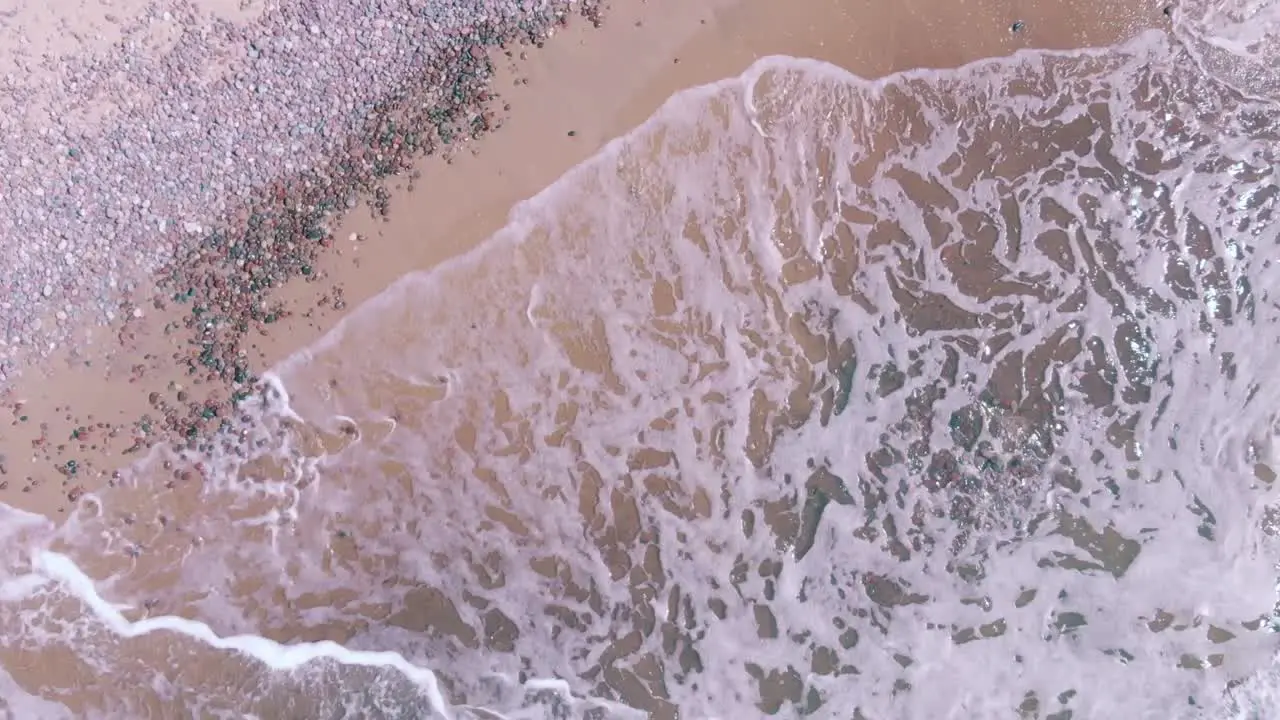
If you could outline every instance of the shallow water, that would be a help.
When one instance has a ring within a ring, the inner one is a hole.
[[[1108,51],[1024,54],[945,72],[913,72],[871,83],[812,60],[766,58],[739,77],[676,95],[648,122],[513,211],[510,225],[469,256],[398,282],[315,345],[275,369],[269,389],[246,406],[240,449],[200,459],[207,481],[159,491],[165,457],[157,453],[58,532],[8,518],[9,576],[0,587],[0,628],[9,640],[0,688],[20,687],[43,702],[6,690],[12,716],[391,718],[675,717],[1008,718],[1267,717],[1276,685],[1277,427],[1275,262],[1279,112],[1265,61],[1269,6],[1257,6],[1253,25],[1217,8],[1172,41],[1155,33]],[[110,698],[80,689],[102,675],[117,680]]]

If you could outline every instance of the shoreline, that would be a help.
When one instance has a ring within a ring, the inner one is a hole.
[[[801,12],[786,11],[757,0],[690,9],[670,0],[654,0],[611,7],[606,22],[571,23],[542,48],[519,46],[494,52],[496,98],[511,109],[499,132],[486,134],[448,157],[430,156],[413,161],[405,174],[392,175],[333,223],[324,239],[334,247],[294,263],[299,276],[271,295],[278,304],[255,314],[261,323],[244,331],[244,342],[232,346],[232,356],[245,358],[245,374],[262,372],[313,344],[355,307],[379,293],[408,271],[428,269],[470,250],[504,226],[512,205],[532,196],[609,141],[635,127],[676,91],[736,75],[761,56],[781,54],[822,59],[866,77],[876,77],[917,66],[953,67],[1025,47],[1074,47],[1077,38],[1105,47],[1139,30],[1134,7],[1108,8],[1109,16],[1079,25],[1069,38],[1037,35],[1036,29],[1081,15],[1083,3],[1051,7],[1043,3],[985,3],[983,14],[964,13],[966,24],[985,26],[988,32],[938,42],[914,33],[888,59],[863,50],[879,32],[893,37],[916,25],[927,4],[916,2],[900,10],[885,10],[880,23],[814,23],[813,18],[847,16],[832,0],[815,0]],[[169,429],[175,434],[143,437],[147,443],[184,434],[225,414],[227,395],[247,382],[224,387],[206,377],[186,382],[162,329],[184,318],[168,308],[148,307],[122,339],[150,357],[150,367],[108,366],[107,373],[133,379],[104,381],[100,368],[46,369],[42,378],[24,378],[7,396],[7,404],[26,399],[13,413],[11,436],[0,443],[1,501],[57,519],[81,495],[102,486],[131,456],[118,454],[148,421],[136,418],[157,411],[164,417],[186,404],[185,419]],[[1145,27],[1157,26],[1165,17],[1153,5]],[[432,237],[431,243],[412,243],[403,237],[407,227],[415,237]],[[1013,34],[1003,22],[1011,16],[1026,29]],[[952,21],[929,9],[932,24]],[[223,394],[205,405],[209,389]],[[76,466],[68,473],[67,458],[74,453]],[[39,392],[41,380],[55,391]],[[102,445],[83,442],[82,432]]]
[[[435,269],[439,264],[477,249],[507,224],[509,213],[517,204],[530,200],[609,142],[628,133],[654,114],[673,94],[738,76],[757,60],[773,54],[818,59],[872,80],[916,68],[901,57],[888,67],[875,68],[864,74],[839,63],[848,47],[856,41],[838,28],[801,36],[796,21],[787,22],[788,13],[758,0],[730,0],[731,8],[700,19],[688,40],[676,46],[647,83],[626,84],[625,101],[612,103],[614,110],[602,118],[593,118],[584,123],[565,122],[566,113],[518,106],[502,132],[478,140],[476,150],[442,164],[429,161],[415,168],[424,178],[459,186],[485,185],[486,191],[503,197],[485,202],[467,218],[452,204],[453,194],[431,204],[430,211],[398,209],[389,224],[414,225],[441,239],[439,246],[409,248],[411,262],[389,267],[383,263],[371,269],[357,259],[358,266],[342,268],[353,285],[348,304],[353,308],[381,293],[398,279],[412,272]],[[1080,27],[1095,30],[1078,35],[1096,43],[1079,47],[1070,42],[1039,45],[1011,40],[1008,50],[1074,50],[1110,47],[1156,26],[1142,24],[1120,11],[1117,16]],[[307,339],[293,347],[291,331],[266,338],[259,356],[269,368],[318,341],[333,325],[302,330]],[[601,31],[567,30],[589,57],[578,58],[583,65],[610,65],[606,43],[619,56],[608,26]],[[355,253],[390,233],[358,213],[346,217],[334,235],[340,239],[355,233],[363,240],[349,245]],[[522,153],[551,168],[514,179],[490,154]],[[529,69],[535,80],[573,86],[581,80],[546,77],[561,68],[559,55],[577,54],[554,42],[546,50],[548,67]],[[921,69],[948,70],[997,56],[980,45],[947,57],[955,62]],[[561,86],[528,91],[528,100],[551,93],[553,100],[584,94]],[[678,5],[667,0],[642,0],[641,10],[670,16]],[[539,130],[537,126],[575,128],[568,141]],[[391,193],[393,205],[413,199],[413,191],[399,187]],[[549,138],[556,146],[551,150],[521,148],[523,144]],[[828,0],[813,2],[820,14],[839,4]],[[577,141],[590,145],[589,152],[580,151]],[[1158,8],[1149,19],[1160,22]],[[1005,6],[1029,4],[1006,1]]]
[[[279,300],[269,299],[292,276],[312,282],[328,279],[311,268],[318,254],[335,239],[325,226],[337,222],[331,213],[345,191],[349,210],[362,195],[372,199],[363,205],[385,217],[387,176],[410,169],[416,155],[455,155],[444,130],[461,122],[468,135],[481,135],[499,123],[492,111],[494,58],[465,42],[466,50],[454,50],[444,76],[426,66],[420,90],[389,96],[374,117],[365,117],[365,131],[346,140],[337,153],[297,179],[259,190],[266,200],[249,203],[188,250],[181,233],[168,252],[177,259],[135,291],[126,283],[113,327],[78,326],[72,333],[84,332],[88,351],[75,342],[51,355],[0,394],[11,415],[9,432],[0,446],[0,489],[18,506],[54,517],[129,461],[128,453],[163,440],[195,439],[226,423],[231,395],[247,392],[254,382],[244,339],[259,334],[286,314]],[[526,26],[503,42],[514,48],[540,44],[537,26]],[[432,81],[452,83],[453,97],[440,104],[412,105],[437,93]],[[573,5],[591,25],[599,22],[597,6],[590,2]],[[338,311],[344,307],[340,285],[332,282],[324,295]],[[236,223],[256,223],[258,231],[228,242],[226,232],[237,234]],[[56,330],[74,326],[77,319],[59,310]],[[209,311],[215,312],[218,337],[209,337]],[[362,136],[376,134],[378,138],[367,148]],[[425,122],[428,135],[417,134]],[[208,232],[197,225],[187,231]]]

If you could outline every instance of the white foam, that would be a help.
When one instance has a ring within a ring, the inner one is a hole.
[[[435,710],[448,720],[453,717],[441,692],[435,675],[432,671],[409,662],[398,652],[353,651],[331,641],[286,645],[255,635],[220,637],[206,624],[185,618],[164,616],[131,621],[125,618],[118,607],[102,598],[91,579],[67,556],[55,552],[43,551],[35,555],[33,564],[35,569],[60,585],[89,609],[95,617],[121,637],[131,638],[164,631],[185,635],[212,648],[239,652],[277,671],[288,671],[322,659],[328,659],[343,665],[393,668],[424,689]]]

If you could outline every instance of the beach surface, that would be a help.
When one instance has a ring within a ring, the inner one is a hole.
[[[100,565],[81,564],[91,576],[127,575],[121,568],[145,568],[109,588],[130,598],[157,597],[119,617],[120,627],[144,617],[202,619],[224,634],[259,632],[249,619],[270,616],[259,595],[242,610],[210,621],[200,613],[217,604],[207,598],[165,597],[167,582],[182,574],[191,591],[193,569],[176,569],[214,543],[217,529],[207,523],[187,537],[174,516],[196,516],[199,503],[219,502],[208,467],[165,458],[144,473],[128,473],[157,443],[213,436],[223,423],[236,421],[248,382],[241,382],[240,372],[256,377],[274,370],[312,392],[293,398],[302,416],[353,388],[390,395],[389,431],[352,419],[352,430],[317,431],[307,438],[336,456],[357,437],[387,439],[399,423],[421,432],[411,418],[451,393],[449,381],[423,377],[377,385],[378,362],[401,355],[438,332],[439,343],[454,343],[468,318],[519,316],[504,284],[515,272],[482,243],[510,235],[521,220],[520,206],[642,123],[679,91],[737,76],[763,57],[788,56],[822,61],[869,80],[916,68],[945,69],[1034,49],[1064,50],[1112,46],[1150,30],[1169,32],[1174,11],[1168,4],[1134,0],[1107,4],[1021,0],[950,3],[914,0],[904,3],[736,0],[691,3],[674,0],[616,0],[596,14],[569,18],[546,41],[464,51],[476,62],[484,53],[495,69],[486,112],[475,119],[487,131],[419,158],[383,180],[378,191],[361,193],[346,211],[326,219],[320,249],[293,262],[298,271],[255,299],[254,321],[224,357],[201,351],[201,310],[191,304],[191,293],[161,277],[135,277],[136,287],[108,324],[79,327],[59,315],[46,320],[80,341],[63,342],[9,377],[0,397],[0,503],[57,523],[81,524],[112,538],[148,535],[132,526],[153,523],[156,540],[151,545],[105,543]],[[6,7],[2,63],[11,76],[29,73],[31,89],[58,73],[57,53],[95,54],[125,36],[113,28],[143,27],[149,52],[163,54],[174,18],[217,18],[218,27],[249,27],[272,8],[231,2],[175,8],[117,3],[43,11],[34,2]],[[362,632],[378,638],[378,621],[399,629],[438,633],[467,648],[501,646],[502,629],[489,627],[494,611],[479,598],[467,612],[486,613],[482,637],[460,619],[461,610],[425,590],[410,608],[373,604],[352,623],[303,622],[303,618],[327,617],[326,603],[355,603],[347,587],[297,597],[280,592],[281,620],[261,633],[283,643],[345,642]],[[476,466],[459,484],[488,483],[499,497],[519,483],[483,466],[476,438],[488,422],[511,435],[501,454],[526,460],[535,455],[527,419],[510,410],[520,389],[494,393],[488,406],[468,406],[449,441],[447,468]],[[342,518],[324,527],[323,562],[326,570],[350,565],[368,571],[396,556],[391,539],[367,557],[347,546],[368,533],[389,537],[418,533],[414,519],[383,528]],[[679,707],[657,699],[658,672],[640,664],[626,671],[609,668],[600,682],[652,717],[678,717]],[[558,530],[608,534],[594,525],[610,511],[609,542],[650,542],[643,524],[616,492],[607,499],[582,500],[584,527]],[[612,374],[610,348],[592,327],[578,345],[565,341],[574,367],[611,388],[622,383]],[[21,655],[21,650],[0,652],[9,679],[37,696],[43,675],[59,673],[59,653]],[[489,506],[476,522],[475,535],[533,537],[528,527],[538,510],[501,511]],[[29,106],[22,126],[38,127],[42,113],[63,111],[75,88],[63,83],[53,93],[13,92]],[[774,712],[800,695],[788,675],[759,673],[760,706]],[[599,571],[620,584],[661,577],[663,568],[606,555]],[[377,466],[387,484],[429,503],[436,488],[390,460]],[[410,274],[442,283],[422,296],[440,303],[417,314],[406,311],[397,282]],[[668,462],[666,455],[601,442],[600,454],[621,457],[637,477]],[[857,581],[879,605],[910,607],[920,598],[867,575]],[[554,259],[537,256],[557,246],[537,237],[511,246],[523,269],[557,265]],[[234,77],[241,53],[229,45],[212,54],[211,77]],[[367,334],[388,344],[361,343],[360,308],[389,308],[377,329]],[[576,588],[558,559],[534,570],[569,596]],[[119,121],[121,109],[108,104],[75,118],[82,126]],[[699,517],[710,514],[708,495],[689,494],[677,510]],[[148,477],[173,494],[159,513],[138,477]],[[161,663],[171,650],[158,641],[127,652]],[[525,312],[529,323],[545,322],[557,332],[573,333],[539,313],[533,289]],[[744,455],[753,462],[767,453],[754,428],[746,434]],[[191,655],[191,665],[233,674],[224,658]],[[440,508],[459,501],[450,475],[439,478]],[[547,446],[582,448],[572,432],[540,438]],[[957,274],[978,296],[990,289],[980,272]],[[91,688],[59,699],[74,708],[93,705]],[[766,561],[755,569],[772,601],[775,580]],[[848,668],[830,669],[814,659],[811,675],[840,677]],[[558,416],[572,416],[590,403],[575,397]],[[458,353],[479,368],[489,361],[482,351]],[[780,623],[764,610],[753,610],[758,627]],[[228,203],[233,222],[246,222],[252,214]],[[393,329],[400,312],[407,324],[401,346]],[[236,382],[228,382],[221,361],[236,364]],[[86,544],[62,538],[60,547],[84,551]],[[890,657],[885,664],[912,665],[906,654]],[[966,632],[997,636],[993,623]],[[763,524],[794,522],[780,518],[762,511]],[[611,638],[607,655],[626,644],[626,638]],[[244,582],[245,598],[260,590],[253,579]],[[165,629],[195,635],[176,619]],[[557,290],[532,283],[535,289],[552,298]],[[438,572],[448,576],[446,560],[435,559]],[[571,612],[555,619],[575,628]],[[221,557],[229,566],[250,555]],[[465,557],[471,569],[490,561]],[[667,427],[657,418],[649,427],[657,433]],[[388,569],[387,588],[401,578]],[[1178,625],[1199,629],[1200,617]],[[161,717],[173,707],[156,700]],[[452,366],[458,377],[475,369]],[[451,517],[471,518],[462,506]],[[1024,717],[1043,717],[1038,705]],[[98,499],[114,490],[109,507]],[[966,606],[982,606],[981,599],[965,599]],[[993,147],[1016,137],[994,138]],[[471,325],[478,335],[491,329]],[[679,588],[670,606],[679,606]],[[46,525],[38,533],[56,534]]]

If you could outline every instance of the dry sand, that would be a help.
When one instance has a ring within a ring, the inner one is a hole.
[[[695,4],[673,0],[616,0],[601,30],[576,22],[543,47],[499,59],[500,74],[495,87],[512,110],[503,128],[474,142],[448,161],[436,156],[418,161],[414,179],[393,179],[390,215],[386,220],[359,208],[336,230],[337,249],[322,260],[314,282],[295,282],[280,292],[294,312],[254,345],[256,367],[262,370],[317,339],[348,310],[374,295],[406,271],[426,269],[473,247],[503,225],[511,205],[536,193],[609,140],[642,122],[664,100],[679,89],[737,74],[759,56],[782,54],[820,58],[869,78],[914,67],[950,67],[1028,47],[1063,48],[1113,44],[1141,29],[1168,22],[1161,5],[1137,1],[1099,5],[1082,1],[878,2],[731,0]],[[129,326],[133,358],[110,366],[85,355],[26,374],[8,400],[23,402],[0,441],[0,501],[58,518],[82,489],[90,491],[132,457],[118,454],[133,438],[108,438],[91,423],[124,423],[148,411],[148,396],[188,381],[166,361],[172,351],[162,328],[175,314],[149,311]],[[64,22],[20,7],[13,20],[19,30],[45,38]],[[72,477],[65,472],[67,459],[75,459],[78,472]]]

